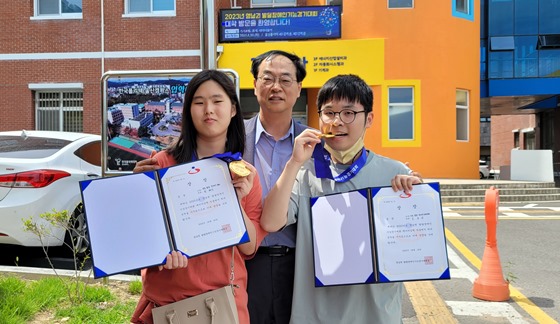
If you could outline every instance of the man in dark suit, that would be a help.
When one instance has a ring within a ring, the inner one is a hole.
[[[305,67],[302,61],[297,55],[277,50],[273,50],[262,54],[253,59],[251,71],[254,77],[254,92],[260,107],[258,114],[245,122],[246,132],[246,147],[243,158],[255,166],[259,174],[264,198],[276,182],[292,153],[294,138],[307,128],[292,118],[292,110],[301,92],[302,82],[306,75]],[[252,324],[278,324],[289,323],[291,312],[295,258],[296,226],[289,226],[280,231],[269,234],[265,237],[254,258],[246,261],[248,278],[249,311]]]

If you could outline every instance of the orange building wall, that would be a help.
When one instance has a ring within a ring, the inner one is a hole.
[[[375,94],[374,123],[366,138],[366,145],[377,153],[410,163],[413,168],[422,172],[425,177],[452,178],[476,178],[478,174],[479,138],[479,2],[475,0],[475,20],[471,21],[452,16],[452,0],[446,1],[415,1],[415,9],[386,9],[387,1],[345,1],[343,5],[342,34],[344,40],[369,39],[384,40],[383,49],[373,49],[365,56],[384,61],[381,67],[366,68],[377,77],[372,85]],[[0,102],[9,118],[0,119],[0,130],[34,128],[34,102],[28,84],[33,83],[82,83],[84,88],[84,132],[100,132],[100,75],[107,70],[124,70],[196,68],[200,66],[199,56],[192,56],[125,58],[47,59],[0,61]],[[101,52],[101,3],[89,0],[83,3],[83,20],[32,20],[33,1],[16,1],[0,20],[3,31],[0,35],[3,54],[18,53],[89,52]],[[176,0],[177,16],[165,18],[128,18],[122,16],[123,2],[104,2],[104,52],[167,50],[196,50],[199,46],[199,3],[191,0]],[[419,90],[416,104],[418,120],[416,140],[409,146],[399,146],[388,140],[384,130],[386,123],[387,99],[383,97],[389,84],[412,82]],[[470,141],[462,143],[455,140],[455,88],[470,89]],[[309,108],[309,125],[318,125],[315,103],[317,88],[308,88]],[[298,0],[298,5],[324,5],[324,0]],[[250,50],[260,46],[275,46],[277,42],[245,44]],[[218,0],[216,8],[229,7],[228,1]],[[239,0],[239,4],[247,8],[248,0]],[[239,71],[247,71],[247,63],[243,62]],[[335,49],[338,41],[332,41]],[[366,61],[362,57],[356,61]]]
[[[475,21],[457,18],[452,15],[452,1],[415,1],[415,9],[386,9],[387,1],[344,2],[343,25],[342,34],[345,39],[374,38],[385,38],[385,80],[419,80],[421,89],[421,101],[419,106],[421,110],[421,141],[418,147],[400,147],[382,146],[382,118],[385,117],[382,93],[381,86],[374,86],[375,99],[374,108],[375,117],[373,126],[367,134],[366,145],[378,153],[403,161],[409,161],[413,168],[420,171],[425,177],[452,178],[478,178],[479,142],[479,3],[475,2]],[[455,95],[455,88],[470,90],[469,135],[469,142],[456,142]]]

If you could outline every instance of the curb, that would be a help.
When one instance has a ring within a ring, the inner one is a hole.
[[[79,277],[85,280],[103,281],[106,278],[94,279],[92,270],[74,271],[76,270],[56,270],[44,268],[40,268],[17,266],[0,266],[0,273],[16,273],[22,275],[26,278],[32,279],[36,279],[40,277],[49,276],[56,276],[75,277],[77,273]],[[136,275],[125,275],[121,274],[119,275],[114,275],[107,277],[109,280],[124,281],[130,282],[131,281],[141,281],[141,277]]]

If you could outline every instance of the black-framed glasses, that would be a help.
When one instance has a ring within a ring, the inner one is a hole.
[[[291,77],[287,75],[283,75],[278,78],[274,78],[273,76],[266,74],[265,75],[259,76],[258,79],[261,80],[262,84],[267,87],[271,86],[277,82],[283,87],[285,88],[290,87],[295,80]]]
[[[344,123],[347,124],[352,123],[355,119],[357,114],[360,113],[365,113],[366,111],[365,110],[361,111],[356,111],[349,109],[343,109],[339,112],[335,112],[331,110],[323,110],[319,111],[320,116],[321,120],[325,123],[333,123],[337,115],[338,115],[340,120]]]

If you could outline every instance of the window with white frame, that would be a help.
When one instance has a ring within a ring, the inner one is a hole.
[[[280,7],[293,6],[297,6],[297,0],[251,0],[251,6],[252,8],[265,7]]]
[[[34,0],[35,8],[35,16],[41,18],[82,18],[82,0]]]
[[[175,0],[125,0],[125,15],[138,16],[175,16],[176,12],[175,5]]]
[[[391,140],[414,140],[414,126],[414,87],[390,87],[388,90],[388,96],[389,138]]]
[[[83,92],[79,91],[35,91],[36,123],[36,130],[42,130],[77,132],[83,132]]]
[[[469,139],[469,90],[456,89],[456,141],[468,141]]]
[[[398,8],[413,8],[413,4],[414,0],[388,0],[388,7],[389,9]]]

